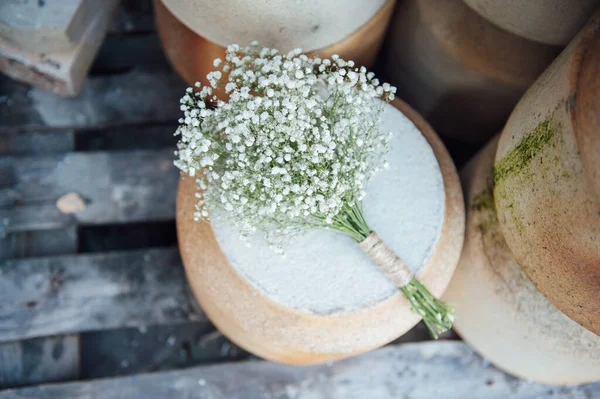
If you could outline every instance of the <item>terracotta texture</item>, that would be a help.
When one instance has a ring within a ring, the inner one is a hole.
[[[463,0],[466,4],[485,18],[496,25],[512,33],[530,40],[552,45],[566,45],[577,33],[581,29],[593,12],[600,4],[600,0]]]
[[[586,383],[600,380],[600,337],[580,326],[561,312],[544,297],[522,271],[504,240],[498,221],[493,198],[493,165],[498,139],[494,138],[460,173],[467,204],[467,216],[465,242],[461,258],[444,298],[456,306],[456,319],[454,328],[467,343],[496,366],[513,375],[526,379],[549,384],[575,384]]]
[[[191,177],[182,177],[179,187],[177,203],[177,225],[180,250],[190,285],[200,305],[217,328],[238,345],[259,356],[276,361],[293,364],[303,364],[329,361],[361,353],[383,345],[404,334],[420,320],[411,310],[407,299],[399,292],[367,308],[355,311],[329,314],[317,314],[285,307],[253,289],[249,282],[240,276],[230,264],[216,241],[209,224],[193,222],[195,183]],[[464,206],[456,170],[444,146],[431,128],[417,113],[404,103],[397,101],[393,104],[410,119],[425,136],[438,160],[442,174],[445,191],[445,213],[441,236],[433,253],[417,275],[435,295],[441,295],[447,286],[459,257],[464,234]],[[392,333],[378,326],[389,324],[389,320],[394,320],[397,327]]]
[[[598,195],[599,182],[598,178],[600,121],[599,75],[600,13],[596,13],[581,32],[524,96],[512,114],[501,136],[495,162],[495,201],[502,230],[509,246],[524,271],[544,295],[562,311],[574,320],[595,333],[600,335],[600,203]]]
[[[212,61],[216,58],[225,58],[225,47],[212,42],[197,34],[177,19],[164,5],[160,0],[154,0],[156,23],[164,51],[177,73],[190,85],[198,81],[206,84],[206,75],[214,69]],[[369,67],[373,64],[378,53],[393,11],[395,0],[386,0],[386,2],[372,18],[347,37],[326,47],[309,52],[311,56],[329,57],[335,53],[347,60],[354,60],[357,65],[363,65]],[[220,92],[218,96],[222,97],[224,93]],[[240,42],[246,38],[239,38]]]
[[[468,7],[460,0],[437,1],[433,0],[406,0],[400,2],[395,12],[382,56],[385,78],[398,87],[398,96],[410,104],[427,119],[438,133],[463,141],[485,141],[500,130],[518,99],[560,52],[560,48],[541,44],[524,39],[503,30],[490,23]]]
[[[233,43],[246,46],[256,39],[263,46],[277,48],[285,52],[300,47],[306,51],[312,51],[329,46],[344,39],[373,18],[387,0],[301,0],[218,0],[161,0],[171,13],[195,33],[223,47]]]

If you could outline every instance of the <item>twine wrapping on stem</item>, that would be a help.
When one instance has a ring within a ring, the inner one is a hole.
[[[410,270],[401,259],[397,257],[393,250],[389,248],[376,232],[371,231],[363,240],[358,242],[360,247],[392,282],[397,285],[411,304],[411,308],[416,314],[420,315],[434,338],[437,339],[440,334],[450,329],[454,320],[453,311],[452,307],[432,295],[422,282],[415,277]]]
[[[414,276],[410,270],[401,259],[397,257],[393,250],[388,247],[376,232],[371,232],[364,240],[359,243],[360,248],[378,265],[383,272],[393,283],[399,287],[402,287],[410,283],[410,282]]]

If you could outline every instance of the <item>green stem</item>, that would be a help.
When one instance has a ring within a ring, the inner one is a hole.
[[[437,339],[441,333],[445,332],[451,328],[454,320],[454,310],[451,306],[432,295],[422,282],[414,276],[407,285],[400,287],[401,291],[410,302],[412,311],[422,317],[425,324],[434,338]],[[331,228],[346,234],[353,238],[357,243],[363,241],[372,231],[365,220],[361,201],[355,201],[353,206],[344,205],[341,212],[334,219]]]

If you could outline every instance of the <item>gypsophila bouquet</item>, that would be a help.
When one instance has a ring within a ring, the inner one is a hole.
[[[402,262],[369,227],[363,215],[362,202],[367,181],[381,168],[385,168],[390,134],[379,131],[380,118],[386,103],[393,100],[396,89],[386,83],[380,85],[374,74],[334,55],[330,59],[310,58],[298,49],[280,55],[277,50],[259,47],[254,42],[250,47],[229,46],[224,60],[216,59],[213,64],[218,69],[208,74],[209,87],[196,82],[197,92],[190,88],[181,100],[181,109],[184,115],[176,132],[180,137],[175,165],[197,179],[198,188],[195,220],[208,220],[212,210],[222,209],[235,224],[243,238],[258,231],[265,233],[267,240],[281,250],[283,240],[310,228],[326,228],[339,231],[352,237],[392,281],[396,283],[411,303],[413,311],[421,315],[434,336],[450,328],[453,320],[451,308],[433,296]],[[219,100],[212,91],[221,86],[229,97],[228,101]]]

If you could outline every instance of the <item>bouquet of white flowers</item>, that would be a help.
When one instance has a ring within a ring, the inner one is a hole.
[[[298,49],[284,55],[273,49],[261,48],[255,43],[248,47],[229,46],[224,61],[217,59],[213,64],[219,69],[208,74],[209,86],[197,85],[198,91],[188,88],[180,103],[185,115],[175,133],[180,136],[175,164],[184,172],[197,177],[198,191],[195,219],[208,221],[211,209],[224,209],[244,238],[261,230],[276,249],[282,250],[284,241],[308,228],[325,228],[345,233],[359,243],[363,250],[400,289],[410,302],[413,311],[421,316],[434,337],[450,328],[453,321],[453,309],[432,295],[369,226],[363,215],[362,202],[368,180],[381,168],[385,168],[389,134],[379,131],[379,122],[386,102],[394,99],[395,88],[386,83],[380,85],[374,74],[334,55],[331,59],[309,58]],[[213,89],[223,86],[230,99],[225,102],[213,95]]]

